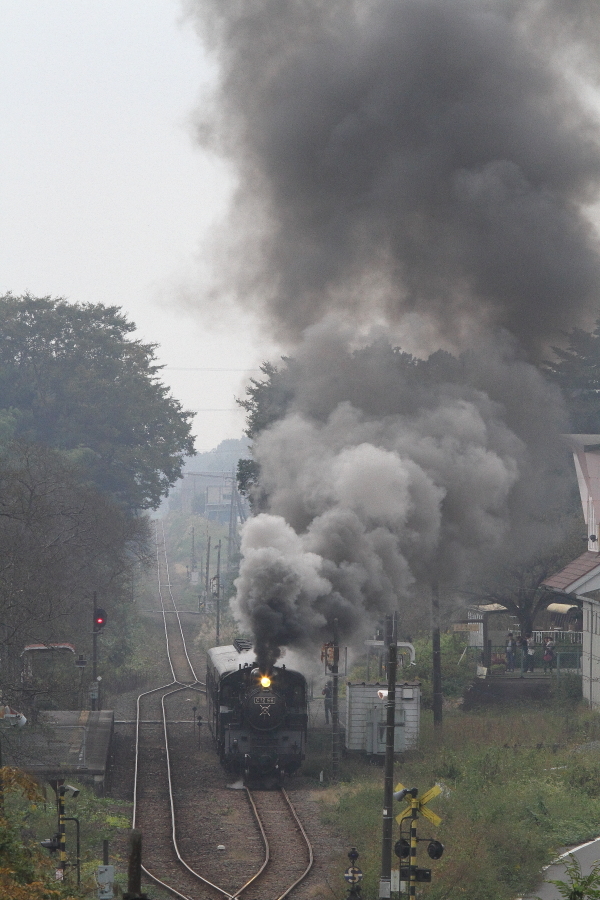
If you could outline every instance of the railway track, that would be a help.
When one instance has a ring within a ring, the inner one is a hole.
[[[144,836],[145,875],[170,894],[184,900],[246,900],[283,900],[309,873],[313,860],[312,847],[286,791],[227,791],[225,787],[211,787],[210,802],[206,803],[207,788],[197,759],[202,750],[213,760],[208,735],[201,733],[190,713],[192,707],[203,709],[204,684],[199,680],[189,655],[179,614],[172,594],[164,531],[161,524],[156,524],[156,565],[159,602],[163,620],[167,658],[172,676],[171,682],[140,694],[137,700],[133,819],[133,827],[142,829]],[[235,827],[243,837],[243,850],[230,859],[214,853],[218,828],[223,828],[225,841]],[[219,826],[219,805],[232,814],[226,826]]]

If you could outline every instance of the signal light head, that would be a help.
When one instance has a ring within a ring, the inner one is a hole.
[[[402,838],[397,840],[394,846],[394,852],[397,857],[402,858],[407,858],[410,854],[410,845],[408,839]]]
[[[432,840],[428,845],[427,850],[429,857],[433,860],[437,860],[441,858],[444,852],[444,847],[442,843],[436,840]]]
[[[271,680],[267,675],[263,675],[260,679],[260,685],[264,688],[269,688],[271,684]]]
[[[107,620],[107,615],[105,610],[100,608],[96,608],[94,612],[94,616],[93,621],[94,631],[98,632],[103,629],[106,624]]]
[[[52,838],[40,841],[40,845],[47,850],[52,854],[53,854],[60,849],[60,836],[56,833]]]

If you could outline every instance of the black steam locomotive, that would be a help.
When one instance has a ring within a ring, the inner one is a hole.
[[[237,639],[233,645],[213,648],[208,653],[206,686],[208,707],[208,721],[221,762],[227,770],[241,774],[246,778],[282,777],[297,770],[305,756],[307,724],[307,691],[306,680],[300,673],[276,665],[268,674],[259,672],[251,642]]]

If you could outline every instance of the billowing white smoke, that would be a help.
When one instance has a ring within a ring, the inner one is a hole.
[[[252,628],[261,662],[272,665],[282,646],[308,647],[329,638],[334,617],[346,639],[363,637],[381,613],[397,607],[415,588],[438,580],[454,588],[509,559],[522,559],[553,537],[552,509],[563,499],[557,452],[561,401],[531,365],[517,362],[507,349],[485,347],[485,352],[465,354],[461,359],[423,362],[415,388],[409,370],[394,365],[393,355],[377,346],[355,354],[323,328],[314,330],[293,365],[294,399],[286,415],[261,434],[254,447],[268,511],[248,521],[243,530],[241,566],[234,609],[246,627]],[[382,396],[382,378],[393,379]]]

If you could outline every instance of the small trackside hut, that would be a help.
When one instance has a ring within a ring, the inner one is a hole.
[[[209,725],[221,763],[229,771],[241,774],[245,777],[282,777],[296,771],[305,757],[307,722],[307,686],[304,676],[283,666],[274,666],[268,674],[260,672],[251,643],[237,639],[233,645],[212,648],[208,653],[206,682]]]

